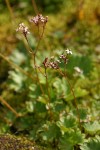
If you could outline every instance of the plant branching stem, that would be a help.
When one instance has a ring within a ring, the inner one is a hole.
[[[46,84],[47,91],[49,100],[50,103],[50,97],[49,86],[47,74],[47,69],[45,67],[45,72]]]
[[[34,55],[32,48],[30,46],[27,36],[24,35],[25,38],[28,44],[29,50],[27,47],[27,49],[29,53],[30,54]]]
[[[15,117],[19,117],[21,115],[17,113],[14,108],[11,107],[7,102],[8,101],[5,101],[0,95],[0,100],[9,110],[10,108],[10,112],[11,111],[17,116]]]
[[[37,80],[41,90],[41,91],[44,96],[44,91],[40,83],[38,74],[37,70],[36,61],[36,52],[33,52],[32,48],[31,48],[28,40],[26,36],[25,37],[25,38],[28,44],[29,49],[28,50],[29,53],[33,60],[34,64],[34,68],[36,72]],[[38,45],[39,47],[39,44]],[[38,48],[38,47],[37,46],[37,48]]]
[[[28,40],[26,36],[25,37],[25,38],[28,44],[29,50],[28,51],[30,55],[30,57],[32,57],[34,64],[34,68],[36,72],[37,80],[41,90],[41,91],[44,96],[44,91],[39,80],[38,72],[37,72],[36,59],[36,54],[37,53],[33,52],[32,48],[31,48]],[[39,46],[39,45],[38,44],[38,46]],[[37,48],[38,48],[38,47],[37,46]]]

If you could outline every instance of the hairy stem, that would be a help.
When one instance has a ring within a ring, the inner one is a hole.
[[[45,67],[45,72],[46,84],[47,91],[49,100],[50,103],[50,97],[49,86],[47,74],[47,69]]]
[[[36,59],[36,54],[40,44],[41,40],[43,37],[44,32],[44,28],[43,26],[43,31],[41,35],[40,37],[39,35],[39,41],[35,50],[34,54],[32,55],[34,55],[33,59],[34,61],[34,65],[36,72],[37,77],[40,88],[44,96],[44,91],[40,83],[38,74],[37,70]],[[28,41],[28,40],[27,39],[27,41]],[[29,43],[28,44],[29,46]]]

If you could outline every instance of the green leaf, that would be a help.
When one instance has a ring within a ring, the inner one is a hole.
[[[32,83],[29,87],[29,97],[33,99],[36,99],[41,93],[39,85],[37,85],[33,83],[33,85]]]
[[[24,85],[24,81],[26,80],[26,76],[22,76],[24,75],[18,71],[9,71],[9,87],[14,90],[17,91],[21,91],[23,89]]]
[[[59,146],[60,150],[74,150],[74,146],[68,142],[64,139],[63,138],[60,142]]]
[[[87,109],[83,108],[81,108],[80,110],[79,108],[80,119],[82,120],[86,119],[87,115]]]
[[[53,106],[55,107],[53,107],[56,113],[59,113],[65,109],[67,109],[64,107],[66,107],[65,103],[62,103],[64,102],[60,100],[56,100]]]
[[[84,142],[84,136],[78,129],[77,131],[73,131],[69,132],[71,131],[65,133],[62,137],[63,138],[60,138],[59,148],[62,150],[74,150],[74,146],[78,144],[80,144]]]
[[[48,141],[53,141],[54,139],[59,138],[60,135],[60,131],[56,124],[52,123],[48,123],[44,125],[43,128],[43,132],[41,133],[43,140]]]
[[[84,125],[84,128],[86,132],[92,135],[97,134],[95,133],[100,133],[100,124],[96,121],[94,122],[88,123]]]
[[[36,113],[40,114],[41,115],[43,114],[41,113],[46,113],[47,112],[46,107],[47,106],[43,103],[36,101],[36,103],[34,105]]]
[[[86,142],[80,146],[80,149],[83,150],[100,150],[100,137],[98,136],[94,138],[91,138],[87,141],[89,142]]]
[[[57,95],[61,96],[61,95],[65,96],[67,94],[68,88],[67,82],[65,78],[59,79],[61,78],[56,78],[56,79],[53,84],[54,88],[55,87],[57,94]]]
[[[18,49],[17,49],[16,50],[15,49],[10,57],[10,58],[15,64],[19,65],[24,62],[26,61],[26,57],[24,53],[23,55],[23,53],[18,51]]]
[[[81,89],[79,86],[77,89],[76,87],[74,94],[75,92],[75,97],[78,98],[86,96],[88,93],[89,92],[84,89]],[[73,97],[72,92],[69,92],[71,93],[67,95],[65,99],[65,101],[70,101],[74,99],[74,95]]]
[[[9,125],[6,124],[1,122],[0,125],[0,134],[3,134],[8,132],[9,130]]]
[[[68,131],[73,131],[73,127],[77,126],[76,125],[75,119],[73,118],[71,118],[67,117],[67,118],[63,117],[62,119],[61,117],[61,120],[57,122],[58,127],[60,128],[62,133],[64,133]]]
[[[27,111],[31,113],[34,112],[34,106],[32,101],[26,101],[26,107]]]
[[[45,97],[41,96],[43,97],[39,96],[38,98],[38,102],[40,102],[44,104],[47,104],[48,102],[48,96],[46,94]]]

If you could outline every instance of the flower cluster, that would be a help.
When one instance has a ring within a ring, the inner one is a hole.
[[[45,59],[43,62],[44,67],[46,68],[59,69],[59,66],[57,61],[53,61],[52,59],[48,60],[50,59],[46,58]]]
[[[27,35],[28,34],[30,33],[27,26],[24,25],[24,23],[20,23],[18,28],[16,29],[17,33],[19,31],[24,34],[25,38]]]
[[[65,51],[65,52],[59,56],[60,60],[64,60],[63,61],[66,65],[68,61],[68,55],[72,55],[72,51],[68,49],[66,50]]]
[[[72,53],[72,51],[67,49],[68,50],[64,50],[66,51],[58,57],[61,59],[54,60],[54,56],[53,56],[49,59],[50,58],[45,58],[43,62],[44,67],[46,68],[59,69],[59,64],[63,62],[66,64],[67,64],[68,60],[68,55],[71,55]],[[65,54],[65,52],[66,52],[66,53]]]
[[[37,25],[42,24],[44,27],[48,21],[48,16],[44,17],[43,16],[42,14],[39,14],[37,15],[29,20],[31,21],[29,22],[33,22],[35,25],[39,26]]]
[[[57,61],[52,61],[49,63],[49,67],[53,69],[59,69],[59,66]]]
[[[64,61],[65,64],[67,64],[68,60],[67,56],[65,54],[61,54],[59,57],[60,59]]]

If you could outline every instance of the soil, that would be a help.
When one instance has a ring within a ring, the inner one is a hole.
[[[17,137],[12,135],[6,134],[8,135],[0,135],[0,150],[45,150],[39,146],[36,145],[35,142],[30,141],[23,137]]]

